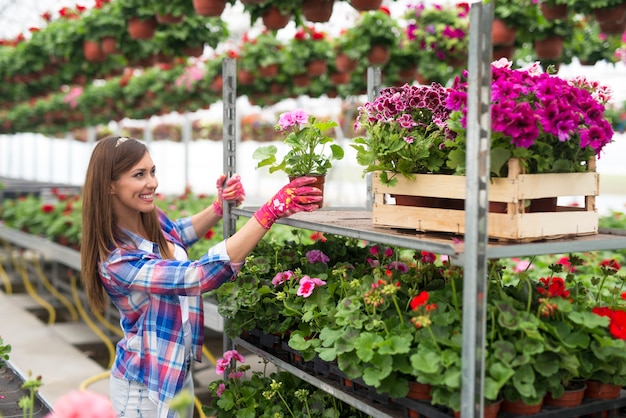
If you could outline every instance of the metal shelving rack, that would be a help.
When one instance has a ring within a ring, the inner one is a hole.
[[[372,227],[371,196],[364,210],[320,210],[309,213],[298,213],[277,222],[289,226],[408,248],[429,251],[450,256],[451,262],[464,267],[463,321],[463,338],[461,414],[464,418],[478,418],[484,416],[484,347],[487,274],[487,260],[491,259],[557,253],[609,250],[626,248],[626,231],[602,229],[597,235],[526,243],[493,243],[488,240],[487,216],[490,163],[489,159],[491,120],[490,108],[491,82],[493,2],[473,2],[470,8],[470,39],[468,63],[468,108],[466,164],[467,170],[466,231],[463,243],[453,243],[449,238],[431,234],[418,234]],[[366,400],[354,396],[339,389],[325,380],[309,374],[240,338],[230,341],[225,337],[225,347],[239,345],[366,413],[378,417],[396,417],[382,405],[376,406]],[[626,398],[622,397],[612,402],[583,406],[584,411],[546,411],[535,416],[570,416],[622,406],[626,403]],[[373,101],[380,88],[380,69],[368,68],[368,99]],[[235,172],[234,159],[235,143],[225,136],[225,170],[231,173]],[[230,216],[252,217],[254,208],[229,208]],[[231,80],[235,80],[235,66],[230,62],[225,62],[222,73]],[[235,82],[224,86],[224,97],[234,97]],[[224,126],[232,126],[235,117],[234,110],[225,116]],[[434,409],[424,411],[422,406],[420,413],[427,413],[434,418],[445,415]],[[234,232],[232,223],[225,230],[225,237]]]

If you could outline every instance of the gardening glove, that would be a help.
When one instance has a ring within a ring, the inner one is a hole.
[[[227,180],[225,174],[222,174],[218,179],[216,183],[217,193],[217,198],[212,204],[215,211],[219,216],[223,216],[223,201],[233,201],[237,207],[244,201],[245,195],[245,191],[241,182],[241,179],[239,175],[235,175]]]
[[[319,208],[318,202],[322,201],[322,194],[321,189],[305,185],[314,183],[316,179],[312,177],[301,177],[295,179],[285,186],[280,189],[273,197],[258,210],[254,213],[254,217],[265,229],[269,229],[276,220],[280,218],[287,217],[295,213],[303,211],[312,211]]]

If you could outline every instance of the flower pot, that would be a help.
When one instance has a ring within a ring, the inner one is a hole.
[[[595,20],[599,23],[607,23],[614,22],[618,23],[624,21],[626,18],[626,1],[617,5],[595,9],[594,10],[594,14]]]
[[[347,54],[343,53],[338,53],[335,58],[335,64],[338,72],[352,72],[357,68],[358,64],[358,60],[350,58]]]
[[[309,77],[318,77],[322,75],[326,74],[328,65],[325,60],[316,60],[309,62],[306,66]]]
[[[317,180],[313,183],[306,186],[315,187],[321,190],[322,194],[322,198],[323,199],[318,202],[318,208],[322,208],[324,204],[324,201],[323,196],[324,198],[325,175],[308,175],[305,177],[315,177],[316,179]],[[289,176],[289,182],[293,181],[296,177],[293,176]]]
[[[115,37],[105,37],[100,40],[100,47],[103,53],[108,55],[113,54],[117,52],[117,42]]]
[[[626,19],[620,22],[599,22],[599,26],[602,33],[611,35],[622,34],[626,29]]]
[[[279,71],[279,65],[277,64],[270,64],[268,65],[259,67],[259,73],[262,77],[269,78],[273,78],[277,76]]]
[[[204,45],[198,45],[200,46],[192,47],[190,46],[183,48],[183,52],[185,56],[190,57],[201,57],[204,51]]]
[[[536,404],[528,404],[521,400],[511,401],[503,400],[500,410],[503,412],[508,413],[522,415],[530,415],[535,414],[541,411],[543,404],[543,400]]]
[[[284,14],[275,6],[270,6],[261,16],[263,23],[267,29],[274,30],[282,29],[288,24],[291,19],[291,14]]]
[[[302,13],[305,19],[311,22],[328,22],[333,12],[334,0],[303,0],[302,6]]]
[[[238,82],[242,85],[250,85],[254,83],[254,74],[251,72],[243,69],[239,69],[237,72],[237,76]]]
[[[409,66],[411,67],[404,68],[398,71],[398,78],[400,82],[405,83],[409,83],[415,80],[416,79],[417,71],[417,67],[415,66]]]
[[[367,55],[367,59],[370,66],[381,66],[385,64],[389,61],[390,57],[390,51],[388,47],[384,45],[372,45]]]
[[[332,84],[334,85],[338,85],[345,84],[349,83],[351,76],[351,74],[346,72],[334,72],[336,73],[331,73],[329,77]]]
[[[300,74],[292,77],[293,82],[294,86],[304,88],[308,87],[311,83],[311,79],[309,78],[308,74]]]
[[[544,1],[540,3],[540,8],[543,15],[547,20],[563,19],[567,17],[568,7],[567,9],[567,4],[561,4],[549,5]]]
[[[534,41],[534,47],[535,53],[538,59],[543,60],[555,60],[561,57],[563,52],[563,44],[564,40],[563,37],[558,36],[554,36],[543,39]]]
[[[586,383],[587,387],[584,393],[584,397],[594,399],[613,399],[617,398],[620,394],[621,390],[621,386],[595,381],[587,381]]]
[[[221,92],[223,88],[223,76],[219,73],[213,80],[210,85],[210,90],[217,93],[217,92]]]
[[[350,3],[353,8],[359,11],[378,10],[382,4],[382,0],[350,0]]]
[[[182,22],[184,17],[183,15],[177,16],[170,14],[164,14],[156,13],[155,17],[158,23],[163,24],[176,24]]]
[[[494,19],[492,26],[492,41],[493,45],[501,45],[506,46],[513,45],[515,41],[516,37],[516,29],[508,27],[504,21],[500,19]]]
[[[544,404],[546,405],[558,407],[573,407],[581,404],[584,397],[585,391],[587,386],[583,384],[582,387],[571,389],[566,389],[560,398],[553,398],[549,392],[544,399]]]
[[[128,32],[131,38],[136,39],[152,39],[155,33],[157,26],[157,22],[155,18],[149,18],[144,20],[137,18],[132,18],[128,21],[127,28]]]
[[[209,16],[216,17],[221,16],[225,8],[226,4],[226,0],[193,0],[193,5],[194,9],[198,15],[203,16]]]
[[[431,400],[432,398],[430,393],[432,386],[428,384],[418,383],[420,382],[411,381],[413,382],[409,382],[409,391],[406,397],[410,399],[417,400]]]
[[[90,62],[102,62],[106,60],[106,55],[102,50],[99,42],[86,40],[83,43],[83,54],[86,60]]]
[[[502,401],[501,400],[496,402],[490,403],[485,403],[484,408],[483,418],[496,418],[501,408]],[[461,418],[461,414],[460,411],[454,411],[454,417],[457,418]]]
[[[498,60],[502,58],[506,58],[511,61],[513,57],[516,49],[514,45],[507,45],[509,46],[502,45],[498,45],[493,47],[493,59],[494,61]]]

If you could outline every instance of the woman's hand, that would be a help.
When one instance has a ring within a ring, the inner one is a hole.
[[[233,201],[236,207],[242,204],[245,198],[245,191],[241,182],[241,177],[237,174],[226,180],[226,175],[222,174],[218,179],[216,183],[217,193],[217,198],[212,204],[215,211],[219,216],[223,216],[223,201]]]

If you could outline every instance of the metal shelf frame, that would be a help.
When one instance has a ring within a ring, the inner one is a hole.
[[[401,231],[373,227],[371,211],[372,189],[368,179],[366,208],[339,210],[320,210],[309,213],[298,213],[277,222],[294,227],[414,249],[449,255],[452,263],[464,266],[463,321],[463,342],[461,404],[460,413],[465,418],[483,417],[484,405],[485,348],[487,268],[487,260],[520,256],[619,249],[626,248],[626,231],[600,230],[597,235],[564,239],[554,239],[528,243],[493,243],[488,240],[487,212],[489,197],[491,122],[491,81],[493,2],[472,2],[470,8],[470,38],[468,60],[468,104],[466,166],[467,170],[466,231],[461,243],[453,241],[452,237],[429,234],[411,234]],[[283,361],[267,352],[240,339],[228,342],[225,336],[225,347],[240,345],[272,362],[306,381],[367,413],[371,413],[370,406]],[[380,69],[368,68],[368,100],[373,100],[380,90]],[[224,146],[226,172],[235,173],[234,158],[227,160],[226,155],[235,155],[235,142],[225,139]],[[228,207],[229,216],[251,217],[255,209]],[[235,112],[232,108],[230,113],[225,115],[224,126],[234,126]],[[224,97],[234,94],[234,84],[224,84]],[[222,71],[229,77],[234,76],[234,67],[225,64]],[[230,223],[223,232],[227,237],[234,232],[234,225]],[[374,417],[390,417],[376,408]],[[549,412],[540,416],[557,416]]]

